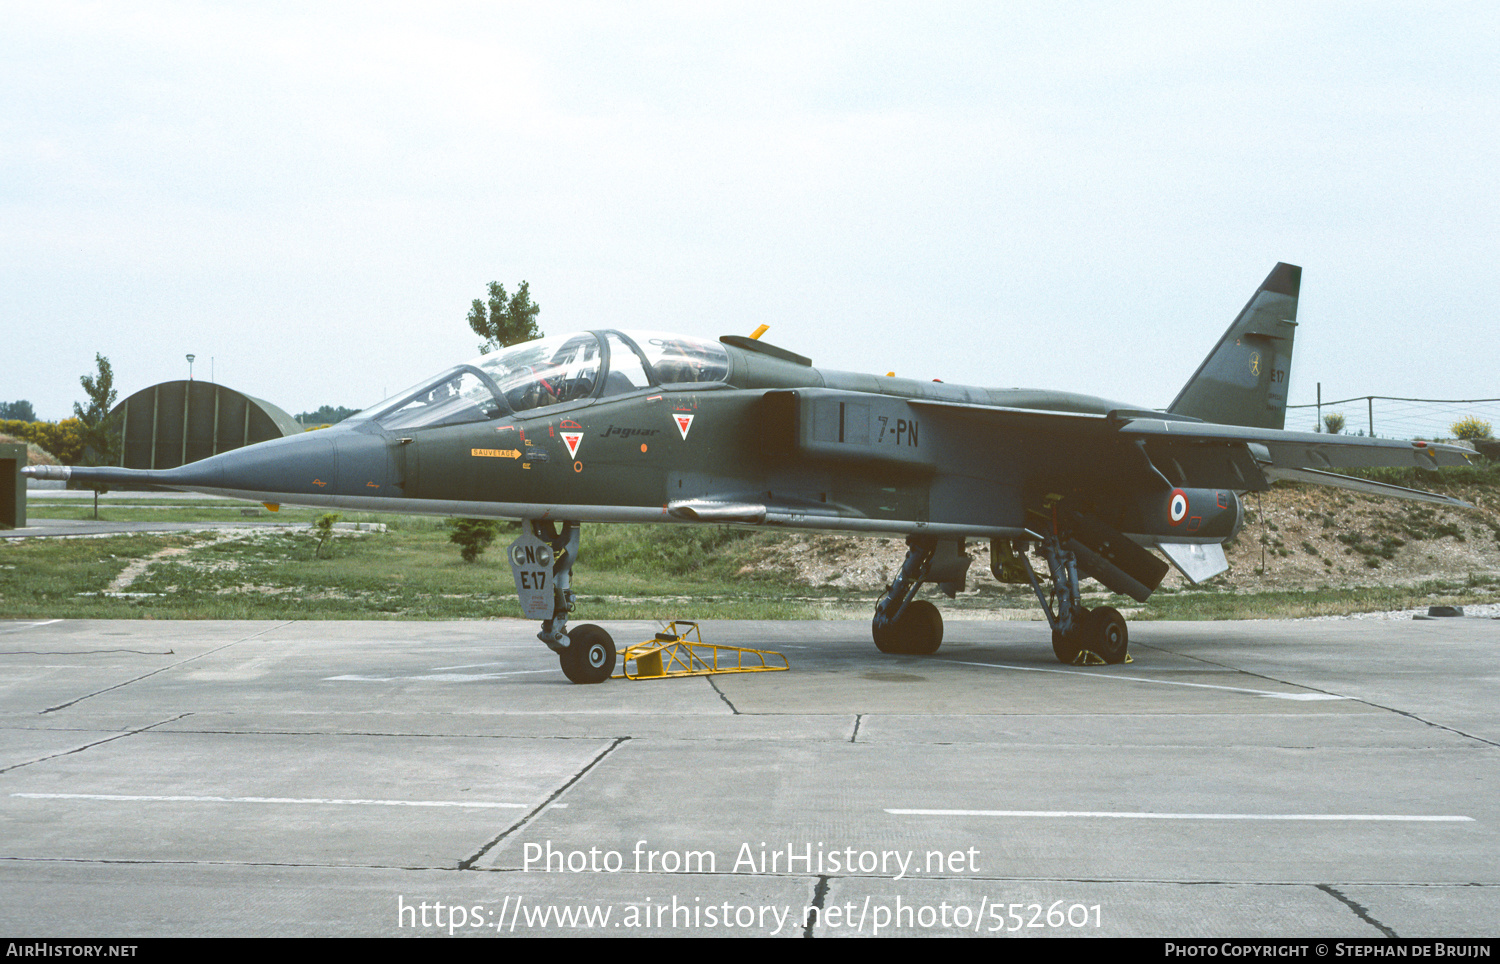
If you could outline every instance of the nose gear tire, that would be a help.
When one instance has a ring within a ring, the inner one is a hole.
[[[569,646],[559,656],[561,668],[569,680],[578,684],[601,683],[612,676],[616,665],[616,650],[612,637],[601,627],[591,624],[585,624],[573,628],[568,632]]]

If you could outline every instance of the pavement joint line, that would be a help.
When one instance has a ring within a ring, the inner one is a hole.
[[[1229,665],[1194,654],[1185,654],[1158,647],[1158,651],[1181,657],[1225,671],[1258,679],[1284,686],[1291,686],[1321,694],[1326,694],[1329,698],[1346,699],[1363,702],[1354,697],[1344,697],[1308,684],[1296,683],[1251,670]]]
[[[740,712],[729,699],[725,693],[718,686],[712,675],[704,676],[713,690],[718,694],[720,698],[731,710],[734,715],[740,715]]]
[[[189,662],[215,654],[240,643],[254,639],[278,629],[296,624],[297,620],[291,620],[268,627],[250,635],[196,655],[188,657],[129,680],[124,681],[55,706],[40,710],[42,715],[70,707],[91,698],[182,666]]]
[[[298,798],[246,796],[238,797],[184,795],[145,795],[21,792],[14,792],[9,795],[14,798],[60,800],[92,800],[106,802],[162,802],[336,805],[403,806],[418,807],[443,807],[485,809],[528,809],[532,804],[494,801],[420,801],[349,798]],[[558,808],[566,808],[568,804],[553,804]]]
[[[579,781],[608,755],[632,737],[625,736],[614,739],[612,743],[597,754],[576,773],[543,801],[512,826],[504,830],[478,851],[458,864],[457,870],[471,870],[474,864],[509,836],[527,826],[540,814],[552,806],[554,801]]]
[[[124,653],[142,655],[176,655],[174,650],[160,651],[144,651],[125,649],[107,649],[105,650],[68,651],[0,651],[0,656],[27,655],[52,656],[75,656],[109,654]]]
[[[1375,708],[1396,714],[1437,729],[1443,730],[1491,747],[1500,747],[1500,743],[1447,725],[1428,720],[1414,713],[1363,699],[1357,701]]]
[[[0,862],[26,863],[87,864],[114,866],[197,866],[220,867],[273,867],[318,870],[432,872],[453,872],[453,867],[387,864],[339,864],[285,861],[116,858],[76,857],[28,857],[0,855]]]
[[[826,875],[819,875],[809,907],[816,908],[818,912],[816,918],[822,918],[824,909],[824,904],[829,888],[830,877]],[[807,913],[805,917],[803,939],[814,939],[815,915]]]
[[[132,736],[192,715],[189,711],[166,719],[104,738],[78,747],[4,767],[0,767],[0,774],[6,773],[19,768],[79,752],[127,737]]]
[[[900,816],[964,816],[1042,818],[1087,818],[1228,821],[1238,820],[1261,821],[1386,822],[1477,822],[1472,817],[1460,815],[1344,814],[1274,814],[1100,811],[1063,811],[950,809],[884,808],[885,813]]]
[[[1317,889],[1330,895],[1345,905],[1359,918],[1380,930],[1387,938],[1399,938],[1399,934],[1371,916],[1367,908],[1351,899],[1327,884],[1317,884]]]
[[[1425,725],[1453,733],[1462,737],[1490,746],[1500,747],[1500,743],[1443,724],[1428,720],[1411,712],[1388,706],[1360,697],[1339,697],[1383,711],[1403,716]],[[1303,685],[1290,683],[1254,671],[1235,668],[1196,655],[1172,653],[1196,661],[1285,685]],[[1317,689],[1304,685],[1308,689]]]
[[[1260,696],[1298,701],[1323,701],[1344,700],[1352,698],[1322,692],[1306,693],[1282,693],[1247,688],[1169,680],[1162,680],[1143,677],[1114,675],[1084,672],[1073,670],[1009,665],[957,660],[944,660],[949,663],[1030,672],[1053,673],[1127,682],[1212,689]]]

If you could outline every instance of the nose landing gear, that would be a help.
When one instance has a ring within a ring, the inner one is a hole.
[[[538,638],[557,654],[562,670],[570,681],[582,684],[602,682],[612,677],[616,662],[616,649],[609,633],[597,625],[585,624],[568,631],[567,624],[568,614],[574,609],[576,597],[571,588],[571,573],[580,545],[579,523],[564,521],[560,533],[555,523],[524,520],[522,534],[507,549],[523,613],[527,616],[544,620]]]

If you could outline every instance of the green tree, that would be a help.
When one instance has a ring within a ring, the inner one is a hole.
[[[522,281],[513,295],[508,295],[504,286],[496,281],[488,285],[488,300],[474,299],[468,317],[471,329],[486,340],[479,346],[482,354],[501,348],[540,338],[542,334],[536,320],[541,308],[531,300],[528,282]]]
[[[33,422],[37,421],[33,406],[27,399],[10,402],[0,402],[0,420],[17,420],[27,422]]]
[[[96,354],[96,374],[82,376],[80,381],[88,399],[88,405],[74,404],[74,414],[82,425],[83,451],[82,463],[86,465],[108,465],[113,463],[119,454],[119,431],[111,414],[117,395],[113,385],[113,376],[111,364],[103,355]],[[90,486],[94,492],[94,518],[98,519],[98,495],[108,490],[107,486],[97,483]]]
[[[295,418],[298,423],[305,427],[337,424],[352,415],[356,414],[358,410],[340,406],[331,406],[325,404],[315,411],[298,414]]]

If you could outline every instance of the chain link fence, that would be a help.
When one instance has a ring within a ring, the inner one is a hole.
[[[1474,399],[1420,399],[1370,395],[1306,404],[1287,406],[1286,429],[1293,431],[1326,431],[1323,418],[1333,413],[1344,417],[1343,433],[1401,439],[1418,438],[1432,440],[1453,439],[1453,424],[1469,417],[1500,427],[1500,398]]]

